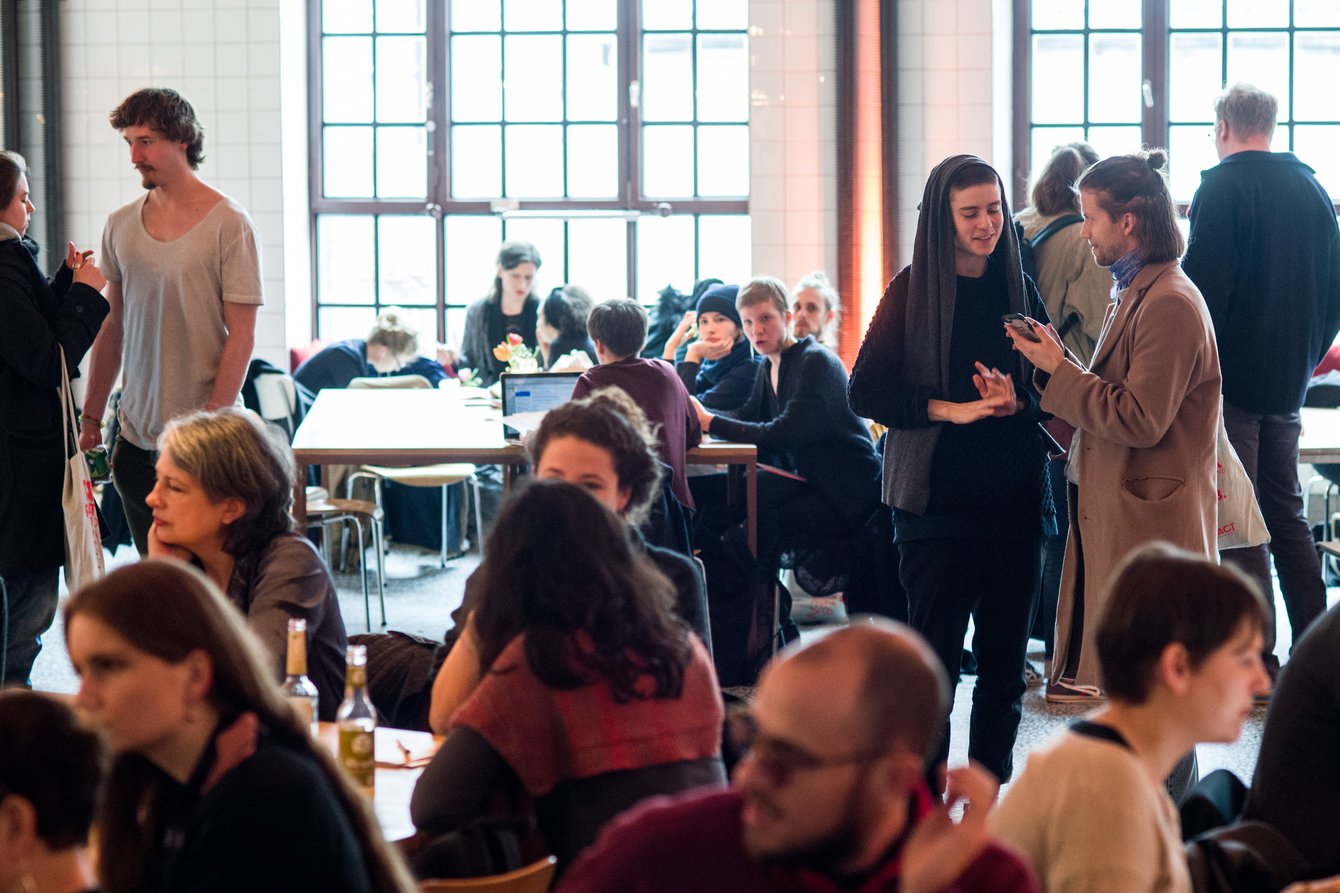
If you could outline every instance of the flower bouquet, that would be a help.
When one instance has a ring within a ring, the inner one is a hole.
[[[493,354],[496,359],[507,364],[507,372],[540,372],[539,361],[535,352],[525,344],[521,335],[514,332],[508,334],[507,338],[493,349]]]

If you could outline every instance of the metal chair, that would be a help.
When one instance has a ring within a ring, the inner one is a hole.
[[[372,481],[374,501],[379,508],[384,506],[380,482],[387,480],[409,487],[441,487],[441,529],[440,566],[445,567],[450,557],[448,545],[449,500],[448,487],[458,483],[469,483],[472,489],[475,509],[476,539],[481,556],[483,551],[482,516],[479,485],[475,465],[467,463],[443,463],[427,466],[396,467],[375,465],[365,465],[345,478],[345,497],[352,497],[354,482],[364,479]],[[381,378],[356,378],[350,381],[349,388],[427,388],[432,386],[423,376],[406,375]]]
[[[333,571],[334,565],[331,530],[337,528],[347,534],[347,524],[352,524],[357,532],[359,552],[359,569],[365,605],[365,619],[367,630],[371,633],[370,592],[367,577],[366,543],[364,533],[365,520],[370,528],[375,561],[376,582],[383,628],[387,624],[384,591],[382,509],[372,502],[348,499],[330,499],[323,487],[307,487],[307,526],[323,528],[323,548],[327,564]]]

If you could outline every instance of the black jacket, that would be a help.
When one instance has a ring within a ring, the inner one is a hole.
[[[62,445],[61,407],[58,395],[61,379],[60,350],[63,346],[71,379],[78,375],[78,364],[91,346],[110,308],[102,295],[87,285],[72,285],[72,273],[63,263],[49,284],[36,264],[34,243],[13,239],[0,242],[0,379],[0,575],[57,568],[64,563],[64,521],[61,498],[66,449]]]
[[[766,359],[758,368],[751,398],[732,417],[714,416],[710,434],[725,439],[758,445],[759,461],[794,472],[820,489],[852,521],[863,522],[878,505],[881,467],[866,424],[853,413],[846,400],[847,374],[838,357],[808,336],[781,353],[777,392],[770,385],[771,361]]]
[[[1225,401],[1250,412],[1264,414],[1290,414],[1301,406],[1309,378],[1340,329],[1340,235],[1330,197],[1316,179],[1312,169],[1287,152],[1240,151],[1204,173],[1190,209],[1190,237],[1182,268],[1201,291],[1215,326]]]

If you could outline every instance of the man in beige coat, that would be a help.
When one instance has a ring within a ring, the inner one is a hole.
[[[1066,471],[1070,486],[1070,531],[1058,604],[1055,654],[1047,691],[1048,701],[1074,701],[1101,697],[1094,633],[1115,567],[1133,548],[1152,540],[1165,540],[1213,560],[1217,552],[1217,434],[1220,410],[1220,371],[1212,324],[1201,294],[1179,266],[1184,244],[1162,169],[1167,156],[1158,151],[1105,159],[1085,172],[1077,183],[1085,220],[1081,231],[1100,266],[1110,267],[1117,285],[1089,368],[1063,348],[1053,329],[1034,323],[1035,342],[1009,326],[1005,327],[1014,344],[1036,367],[1042,408],[1078,428]]]

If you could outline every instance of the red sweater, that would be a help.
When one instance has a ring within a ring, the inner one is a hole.
[[[692,793],[675,798],[653,798],[611,822],[564,876],[555,893],[661,893],[719,890],[735,893],[843,893],[844,889],[827,877],[809,869],[766,866],[752,860],[743,849],[741,830],[741,794],[733,790],[721,792]],[[1017,855],[992,843],[944,893],[1039,893],[1031,872]],[[855,893],[896,893],[900,883],[900,856],[897,852],[876,869]],[[923,790],[918,794],[919,816],[929,809],[929,794]]]
[[[508,762],[529,794],[540,798],[564,780],[588,778],[610,772],[716,756],[720,749],[723,709],[713,665],[700,639],[691,635],[692,655],[685,668],[682,693],[677,699],[651,698],[618,703],[608,685],[589,685],[565,691],[551,688],[534,675],[524,655],[524,633],[510,642],[454,717],[453,724],[473,729]]]

